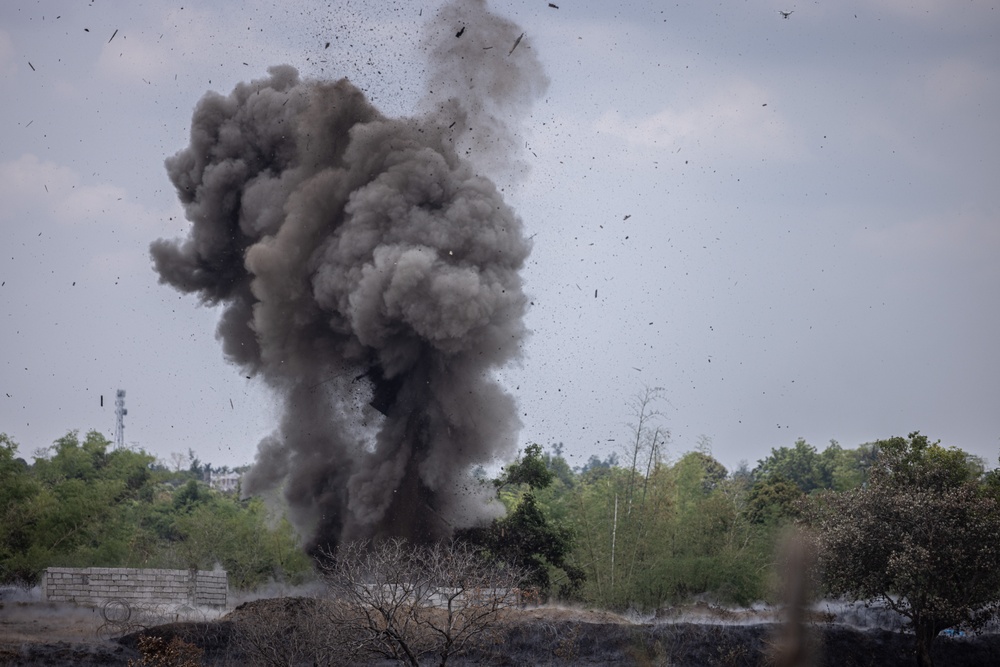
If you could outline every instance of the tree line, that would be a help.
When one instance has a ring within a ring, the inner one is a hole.
[[[752,468],[744,462],[731,471],[712,456],[710,442],[703,438],[692,451],[669,457],[669,432],[659,425],[655,389],[636,398],[634,423],[626,449],[575,468],[564,458],[562,445],[530,445],[493,480],[478,470],[479,483],[490,485],[507,512],[489,524],[457,531],[456,542],[483,556],[482,563],[506,563],[521,575],[519,589],[534,591],[536,600],[559,598],[606,609],[650,611],[696,599],[738,605],[777,600],[775,569],[779,542],[791,526],[799,529],[815,555],[816,593],[880,603],[908,619],[920,664],[929,665],[931,641],[944,629],[979,629],[1000,610],[1000,472],[960,449],[941,445],[916,432],[847,449],[832,441],[823,451],[799,438],[792,446],[774,448]],[[169,470],[144,451],[113,450],[102,434],[70,432],[29,463],[17,457],[17,444],[0,434],[0,583],[35,584],[45,566],[85,566],[227,569],[234,588],[250,588],[274,579],[295,582],[318,576],[314,564],[302,551],[288,521],[266,509],[264,501],[215,492],[203,481],[208,468],[189,453],[189,470]]]
[[[814,557],[806,575],[814,581],[814,594],[879,604],[901,614],[914,637],[918,665],[931,665],[930,644],[943,630],[976,631],[997,616],[1000,604],[1000,469],[989,469],[984,461],[956,447],[947,447],[916,432],[845,449],[833,441],[821,452],[801,438],[789,447],[776,447],[752,469],[744,463],[731,472],[712,456],[708,440],[671,461],[665,453],[670,434],[657,425],[654,389],[637,398],[633,433],[627,448],[602,460],[593,456],[585,467],[570,468],[558,444],[545,453],[538,445],[528,447],[501,480],[515,472],[543,468],[549,473],[538,481],[500,492],[510,518],[527,505],[564,538],[558,560],[546,565],[557,592],[598,607],[650,611],[696,598],[741,605],[759,601],[777,602],[780,591],[776,565],[782,541],[793,527]]]
[[[75,430],[56,440],[52,446],[36,453],[32,464],[17,456],[18,445],[5,434],[0,434],[0,584],[35,585],[46,567],[124,567],[181,569],[212,569],[218,564],[228,571],[231,587],[247,589],[272,580],[298,582],[311,575],[311,563],[300,547],[289,521],[269,511],[261,498],[240,499],[238,494],[224,494],[209,488],[204,480],[207,467],[192,457],[189,470],[168,469],[147,452],[113,448],[102,434],[92,430],[81,438]]]

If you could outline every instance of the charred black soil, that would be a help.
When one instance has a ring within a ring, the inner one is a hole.
[[[554,609],[536,609],[519,612],[510,622],[503,642],[452,660],[454,665],[547,666],[594,665],[764,667],[779,624],[772,622],[730,624],[677,622],[633,623],[609,613]],[[233,638],[247,618],[274,618],[292,624],[297,615],[313,610],[318,602],[300,597],[251,601],[216,621],[171,623],[130,634],[115,641],[101,641],[93,634],[72,639],[69,634],[94,632],[88,611],[72,611],[68,623],[53,624],[48,632],[41,628],[53,622],[56,611],[49,605],[39,604],[0,608],[0,666],[123,666],[139,658],[138,642],[143,633],[170,641],[176,637],[203,650],[202,664],[229,667],[252,664],[251,657],[242,653]],[[864,630],[832,623],[811,624],[817,667],[908,667],[913,664],[912,636],[884,630]],[[969,637],[939,637],[935,642],[934,656],[936,664],[943,667],[977,667],[1000,664],[1000,635],[991,634]]]

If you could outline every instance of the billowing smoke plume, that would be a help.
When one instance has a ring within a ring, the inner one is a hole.
[[[154,241],[150,250],[161,281],[224,309],[217,332],[227,358],[274,388],[284,407],[279,428],[262,442],[244,490],[252,494],[282,484],[298,523],[312,531],[313,546],[388,534],[432,541],[482,517],[485,507],[468,482],[472,466],[512,452],[519,426],[515,403],[495,381],[495,370],[519,355],[526,303],[519,272],[530,250],[520,221],[490,181],[478,174],[466,154],[510,167],[515,142],[503,120],[517,118],[546,87],[540,66],[525,44],[510,52],[522,31],[488,11],[481,0],[446,5],[429,28],[423,47],[430,57],[428,96],[417,118],[385,118],[350,81],[304,81],[290,65],[270,68],[268,78],[238,85],[228,97],[209,92],[193,113],[190,146],[165,162],[192,226],[187,239]]]

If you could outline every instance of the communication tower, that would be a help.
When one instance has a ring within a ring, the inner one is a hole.
[[[124,449],[124,416],[128,414],[124,406],[125,396],[125,390],[118,388],[116,396],[116,418],[115,441],[115,449]]]

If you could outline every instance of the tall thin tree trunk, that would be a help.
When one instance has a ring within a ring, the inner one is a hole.
[[[644,533],[646,526],[646,520],[649,516],[646,510],[646,500],[652,467],[652,463],[657,451],[660,430],[658,427],[654,432],[650,448],[650,454],[643,482],[641,499],[638,509],[638,515],[636,528],[633,540],[631,561],[629,563],[626,578],[626,584],[631,585],[640,547],[646,547],[646,537]]]
[[[932,622],[922,620],[917,622],[915,629],[916,639],[916,661],[917,667],[933,667],[933,661],[931,651],[934,638],[939,634]]]
[[[610,584],[610,592],[613,596],[615,568],[615,549],[617,525],[618,505],[618,495],[616,491],[615,495],[612,536],[611,549],[611,561]]]

